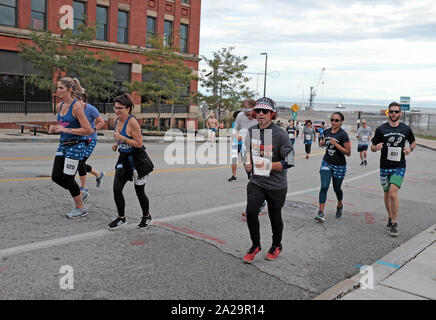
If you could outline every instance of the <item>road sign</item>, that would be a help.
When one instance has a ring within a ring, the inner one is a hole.
[[[405,111],[409,111],[410,109],[410,102],[411,98],[406,96],[402,96],[401,98],[400,96],[400,106],[401,110]]]
[[[297,112],[299,110],[299,106],[296,104],[294,104],[291,108],[291,109],[293,112]]]

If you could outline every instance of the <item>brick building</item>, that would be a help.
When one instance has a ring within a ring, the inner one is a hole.
[[[166,44],[172,44],[180,48],[180,54],[184,57],[186,65],[198,72],[201,0],[57,0],[0,0],[0,113],[9,113],[17,111],[10,103],[26,103],[26,113],[38,112],[42,115],[41,106],[46,99],[47,93],[25,84],[25,75],[35,72],[29,64],[22,61],[18,54],[18,43],[29,40],[30,28],[41,30],[49,30],[56,34],[61,34],[61,28],[75,29],[79,23],[98,24],[96,38],[92,43],[93,48],[103,50],[118,61],[114,68],[115,81],[141,81],[144,77],[141,66],[133,62],[142,59],[141,50],[152,50],[146,41],[157,34],[162,35]],[[176,106],[174,109],[176,121],[175,126],[184,127],[189,119],[197,121],[199,109],[194,105]],[[147,126],[156,126],[157,116],[153,108],[141,108],[141,97],[135,95],[135,116]],[[168,105],[161,108],[161,126],[167,127],[171,116]],[[198,86],[197,81],[191,81],[190,91],[197,92]]]

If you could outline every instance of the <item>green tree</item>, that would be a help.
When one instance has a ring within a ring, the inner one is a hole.
[[[247,68],[246,61],[248,57],[246,56],[241,57],[233,54],[234,47],[229,47],[213,53],[210,59],[204,56],[201,57],[208,64],[209,70],[202,70],[200,78],[200,86],[207,91],[199,96],[199,101],[203,100],[214,109],[221,111],[222,106],[227,106],[230,110],[234,110],[238,108],[242,100],[254,96],[254,92],[250,90],[247,84],[250,79],[243,74]]]
[[[85,89],[88,96],[103,99],[111,98],[113,92],[116,88],[113,77],[112,67],[116,60],[112,60],[109,56],[102,51],[98,51],[90,50],[89,47],[95,38],[96,26],[87,26],[80,24],[76,33],[69,29],[63,30],[60,36],[48,31],[42,32],[32,31],[30,35],[32,43],[28,44],[24,42],[20,43],[20,55],[24,60],[29,61],[38,72],[38,74],[29,76],[29,82],[39,88],[54,90],[58,79],[64,76],[76,77]]]
[[[146,101],[146,105],[156,104],[158,113],[158,131],[160,131],[160,107],[162,103],[174,105],[175,103],[186,104],[190,104],[192,94],[189,90],[191,81],[197,80],[197,76],[194,74],[193,69],[186,65],[183,56],[177,52],[177,48],[168,46],[165,46],[161,36],[157,36],[149,41],[152,49],[147,49],[143,51],[144,60],[142,64],[142,72],[146,75],[142,82],[136,81],[124,84],[129,88],[131,92],[135,92],[142,96]],[[134,63],[140,63],[138,60]]]

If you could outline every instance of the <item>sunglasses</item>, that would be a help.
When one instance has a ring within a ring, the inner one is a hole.
[[[339,122],[342,120],[338,119],[333,119],[333,118],[329,120],[332,122]]]
[[[269,111],[270,113],[270,110],[266,109],[255,109],[255,113],[259,114],[261,112],[264,114],[268,114]]]
[[[115,107],[112,109],[117,110],[122,110],[126,108],[122,107]]]
[[[398,110],[389,110],[390,115],[391,114],[396,113],[394,114],[398,114],[402,111]]]

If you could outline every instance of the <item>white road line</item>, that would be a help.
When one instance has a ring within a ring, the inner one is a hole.
[[[27,244],[0,250],[0,258],[38,250],[61,245],[69,244],[80,241],[94,239],[114,234],[117,231],[113,231],[106,229],[83,233],[54,239]],[[158,222],[169,222],[187,218],[191,218],[197,216],[205,215],[221,211],[242,207],[246,205],[246,201],[233,204],[203,210],[195,211],[188,213],[154,220]],[[377,169],[355,177],[344,180],[344,182],[348,182],[355,181],[378,172],[380,171]],[[289,197],[319,190],[319,186],[316,187],[295,192],[287,193],[287,197]],[[136,224],[128,224],[120,228],[120,230],[128,230],[136,228]]]

